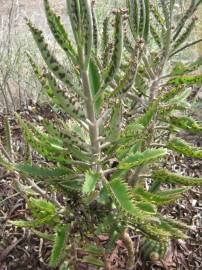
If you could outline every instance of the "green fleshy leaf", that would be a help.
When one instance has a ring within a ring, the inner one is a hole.
[[[123,182],[119,179],[113,179],[109,184],[112,193],[112,197],[114,200],[116,204],[117,202],[118,207],[122,207],[120,208],[127,213],[132,215],[133,216],[138,220],[146,218],[147,214],[143,211],[138,208],[135,203],[129,190],[129,188],[126,183]],[[144,216],[145,214],[145,218]]]
[[[118,169],[128,169],[139,166],[143,164],[146,164],[162,157],[166,155],[167,151],[167,150],[163,148],[159,148],[157,149],[148,149],[143,152],[137,152],[133,155],[128,157],[121,161],[118,167],[120,168]]]
[[[24,173],[30,175],[34,177],[41,177],[39,178],[48,177],[59,177],[70,174],[71,172],[72,171],[65,168],[53,168],[41,167],[28,164],[20,163],[19,163],[15,165],[16,170],[22,173]]]
[[[97,183],[100,178],[100,174],[92,171],[90,171],[86,173],[85,178],[85,179],[82,190],[83,192],[83,194],[88,194],[92,192],[95,188]]]
[[[91,59],[89,65],[89,77],[91,85],[92,96],[95,97],[99,92],[101,85],[101,79],[99,69],[97,65],[93,59]],[[96,113],[99,113],[102,105],[103,100],[102,93],[100,93],[98,98],[96,98],[95,106],[96,110]]]
[[[90,256],[85,256],[82,260],[82,262],[92,265],[94,265],[100,267],[104,267],[104,262],[101,260],[93,256],[89,255]]]
[[[84,246],[83,250],[86,252],[93,254],[97,256],[103,256],[105,252],[106,251],[102,248],[95,245],[89,244],[88,244]]]
[[[72,82],[71,73],[63,67],[51,53],[47,45],[44,40],[44,38],[41,31],[34,27],[30,21],[29,20],[28,25],[32,33],[38,47],[44,60],[49,68],[54,74],[57,78],[64,82],[68,87],[74,88],[74,86]]]
[[[153,204],[145,202],[138,202],[137,201],[136,206],[145,212],[147,212],[151,214],[156,214],[157,210],[155,206]]]
[[[156,111],[157,111],[157,104],[158,103],[154,102],[152,103],[151,103],[147,109],[147,110],[144,115],[140,117],[137,121],[137,122],[145,127],[147,127],[150,123],[152,120],[154,116]]]
[[[170,123],[178,128],[183,129],[187,131],[195,133],[202,134],[202,125],[198,124],[193,118],[185,116],[181,116],[177,117],[174,116],[170,117]]]
[[[59,16],[57,16],[51,8],[48,0],[44,0],[44,4],[47,20],[51,31],[54,37],[58,43],[62,48],[70,59],[71,59],[74,64],[76,64],[77,58],[76,52],[73,46],[71,41],[68,36],[67,32],[66,32],[64,27],[62,24]]]
[[[19,220],[15,220],[17,221],[10,220],[9,223],[17,227],[21,227],[24,228],[22,227],[29,228],[34,228],[42,224],[44,224],[39,222],[41,221],[34,221],[36,220],[31,221]]]
[[[195,178],[186,176],[182,176],[174,173],[170,173],[170,172],[164,169],[160,169],[155,171],[154,171],[152,175],[153,180],[156,181],[161,182],[159,183],[173,184],[187,186],[198,186],[202,185],[202,178]]]
[[[118,71],[120,67],[122,54],[123,40],[123,27],[122,16],[121,12],[117,12],[116,15],[115,23],[114,40],[115,38],[114,44],[114,48],[112,56],[111,61],[104,72],[104,84],[105,86],[111,82],[114,78]]]
[[[54,235],[38,231],[39,230],[32,229],[32,232],[36,234],[37,236],[41,238],[52,242],[53,240],[54,242],[54,237],[55,239]]]
[[[156,205],[163,205],[168,204],[176,200],[181,194],[187,190],[188,189],[182,188],[183,189],[174,190],[172,194],[172,190],[169,194],[165,193],[152,193],[144,190],[144,189],[140,187],[138,188],[133,189],[133,191],[136,197],[141,200],[153,203]]]
[[[60,260],[65,249],[67,239],[69,231],[69,224],[59,224],[56,229],[56,233],[54,241],[54,244],[51,253],[50,264],[49,262],[50,267],[56,267],[59,265],[60,261]]]
[[[170,140],[167,145],[168,148],[172,150],[182,154],[188,157],[197,158],[202,158],[202,150],[196,147],[194,147],[190,145],[183,140],[178,138],[176,138],[171,140]]]
[[[182,85],[191,86],[202,82],[202,75],[200,74],[198,75],[190,75],[178,76],[169,80],[167,83],[167,85],[171,85],[176,86]]]

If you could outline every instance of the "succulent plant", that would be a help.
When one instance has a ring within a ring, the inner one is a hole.
[[[128,0],[126,9],[113,10],[103,22],[103,31],[97,28],[94,4],[87,0],[67,0],[67,9],[72,29],[74,40],[71,40],[60,19],[50,6],[48,0],[44,0],[44,4],[47,20],[53,35],[58,44],[64,51],[68,63],[67,67],[62,66],[45,41],[42,33],[29,20],[27,23],[46,65],[42,67],[37,66],[32,56],[28,54],[31,66],[51,104],[64,113],[65,119],[60,119],[56,122],[49,121],[40,129],[16,115],[17,120],[22,130],[26,143],[46,160],[51,162],[52,166],[42,167],[35,164],[12,162],[10,160],[0,159],[2,165],[36,181],[43,180],[45,186],[54,188],[56,192],[63,194],[66,203],[60,207],[45,200],[29,198],[29,205],[33,214],[33,221],[11,221],[14,225],[38,228],[48,222],[55,230],[55,234],[50,236],[37,232],[40,237],[48,238],[54,241],[50,264],[53,268],[67,261],[70,268],[74,269],[75,263],[69,250],[79,248],[86,250],[88,254],[82,260],[87,263],[107,268],[106,254],[119,238],[123,238],[125,242],[130,241],[127,234],[127,228],[132,228],[144,237],[141,248],[144,252],[144,259],[158,260],[165,255],[168,244],[172,238],[186,238],[185,231],[189,228],[185,224],[165,217],[159,212],[158,207],[175,201],[190,187],[202,184],[202,179],[183,176],[168,171],[163,168],[163,162],[168,152],[172,151],[195,158],[201,158],[202,150],[192,146],[180,139],[180,130],[202,134],[202,125],[187,115],[190,108],[188,98],[191,93],[190,87],[202,81],[202,75],[198,72],[195,76],[191,72],[196,71],[202,62],[197,60],[197,65],[187,63],[186,68],[172,67],[174,56],[192,44],[185,43],[193,28],[196,20],[191,18],[201,1],[193,1],[185,14],[174,28],[172,17],[175,1],[160,1],[160,8],[146,0]],[[88,247],[87,236],[98,235],[106,232],[109,236],[107,249],[95,245]],[[183,187],[161,191],[162,184],[175,184]],[[10,145],[6,142],[6,148],[11,155]],[[150,189],[146,188],[149,178],[151,180]],[[134,258],[130,258],[129,265],[133,264]],[[131,252],[129,244],[127,252]],[[191,22],[186,26],[187,21]]]

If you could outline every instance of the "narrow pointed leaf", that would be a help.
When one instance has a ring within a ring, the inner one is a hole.
[[[68,225],[60,224],[62,225],[58,225],[56,229],[56,233],[54,241],[54,244],[51,252],[51,256],[49,265],[52,267],[56,267],[59,265],[61,257],[62,257],[63,253],[65,250],[66,243],[69,231],[69,225],[67,224]]]
[[[79,100],[75,95],[69,93],[69,97],[66,97],[64,90],[59,85],[56,80],[51,74],[52,73],[44,73],[36,64],[30,55],[28,55],[28,57],[34,72],[37,78],[41,84],[44,92],[45,92],[45,94],[49,96],[52,101],[54,105],[56,105],[65,112],[69,114],[75,118],[76,119],[80,119],[84,120],[85,119],[85,115],[81,108]],[[80,95],[80,93],[77,89],[78,94]]]
[[[38,237],[43,239],[49,241],[53,242],[54,240],[54,235],[38,231],[39,230],[32,229],[32,232],[38,236]]]
[[[174,227],[172,223],[169,223],[164,220],[161,220],[161,222],[159,226],[161,228],[168,231],[173,237],[180,239],[186,239],[189,237],[184,233],[183,233],[181,229]]]
[[[156,102],[152,102],[151,105],[150,103],[146,111],[137,121],[137,122],[145,127],[147,127],[151,122],[153,118],[154,117],[157,110],[157,104]]]
[[[150,202],[138,202],[135,204],[140,210],[144,210],[142,211],[147,212],[151,214],[156,214],[157,210],[155,206]]]
[[[141,56],[143,51],[143,44],[142,40],[138,40],[133,50],[132,49],[131,59],[123,77],[123,78],[120,79],[117,86],[113,92],[112,92],[111,96],[121,95],[126,93],[133,85],[135,81],[138,69],[138,65],[140,61]]]
[[[147,43],[149,35],[150,25],[150,1],[148,0],[144,0],[145,8],[145,23],[144,32],[143,36],[146,43]]]
[[[174,188],[169,190],[157,191],[157,192],[156,194],[163,197],[169,196],[168,197],[170,196],[172,198],[173,196],[177,196],[189,190],[188,189],[188,188]]]
[[[158,181],[162,183],[170,184],[174,184],[186,186],[198,186],[202,185],[202,178],[195,178],[186,176],[182,176],[174,173],[170,173],[169,171],[162,169],[160,169],[153,172],[152,177],[154,181]]]
[[[87,245],[85,245],[84,250],[85,251],[92,254],[99,256],[103,256],[105,252],[105,250],[101,247],[95,245],[89,244]]]
[[[47,177],[45,178],[55,177],[59,177],[70,174],[71,172],[71,170],[64,168],[49,168],[41,167],[33,165],[26,164],[20,163],[15,165],[16,170],[22,173],[24,173],[29,175],[33,177],[37,177],[42,178]]]
[[[160,2],[162,7],[162,11],[164,16],[165,22],[167,29],[170,27],[170,13],[168,5],[170,5],[167,3],[171,1],[161,0]]]
[[[142,165],[156,160],[166,155],[167,151],[167,150],[163,148],[158,148],[160,149],[148,149],[143,152],[136,152],[135,154],[128,157],[121,161],[118,167],[120,168],[118,169],[128,169]]]
[[[190,75],[178,76],[169,80],[167,83],[167,85],[180,86],[180,85],[191,86],[195,84],[200,83],[202,82],[202,74],[198,74],[200,75]]]
[[[76,119],[80,119],[83,120],[86,118],[85,115],[84,111],[82,109],[80,104],[75,96],[72,96],[66,97],[64,92],[61,88],[57,83],[53,76],[49,73],[48,74],[44,74],[44,78],[46,79],[46,83],[48,83],[48,89],[47,93],[53,100],[58,106],[62,108],[62,110],[66,112],[72,116]]]
[[[98,42],[99,44],[98,35],[98,25],[95,11],[94,4],[95,3],[91,3],[92,21],[93,19],[93,42],[95,53],[96,54],[97,54],[98,48]]]
[[[191,0],[191,2],[188,8],[185,13],[179,21],[179,22],[175,30],[175,34],[173,38],[175,40],[179,35],[183,28],[185,24],[188,19],[189,18],[190,18],[195,10],[194,8],[195,6],[195,2],[196,2],[195,0]]]
[[[162,16],[157,4],[156,5],[152,3],[151,5],[150,3],[150,9],[155,19],[158,24],[159,25],[163,28],[164,28],[165,22],[164,18],[162,17],[164,16]]]
[[[17,227],[31,228],[35,228],[43,224],[44,224],[44,222],[42,223],[39,221],[34,221],[36,220],[31,221],[21,220],[10,220],[9,223]]]
[[[146,1],[142,0],[139,0],[139,29],[138,33],[139,31],[139,36],[142,37],[143,37],[145,29],[146,15],[145,4],[144,2]]]
[[[183,129],[187,131],[195,133],[202,134],[202,126],[197,123],[193,118],[185,116],[177,117],[173,116],[169,119],[171,120],[171,124],[181,129]]]
[[[139,5],[137,0],[128,0],[127,3],[129,11],[129,23],[132,34],[134,38],[138,38],[137,37],[139,33]]]
[[[44,38],[41,31],[34,27],[30,21],[28,23],[29,28],[31,31],[37,45],[39,49],[44,60],[49,68],[54,74],[55,76],[63,82],[69,87],[74,88],[74,86],[71,79],[71,75],[69,71],[64,68],[51,53],[48,48],[48,45],[45,43]]]
[[[202,158],[202,150],[196,147],[194,147],[190,145],[183,140],[178,138],[176,138],[171,140],[170,140],[167,145],[168,148],[172,150],[182,154],[188,157],[197,158]]]
[[[71,25],[77,46],[78,46],[81,36],[81,24],[80,17],[81,19],[80,13],[79,0],[68,0],[66,1],[67,5],[67,9],[71,24]]]
[[[51,8],[48,0],[44,0],[44,3],[47,20],[51,31],[54,37],[58,43],[62,48],[70,59],[71,59],[74,64],[76,64],[77,58],[76,52],[71,41],[68,36],[67,32],[65,30],[63,25],[62,24],[59,16],[57,16]]]
[[[82,262],[92,265],[94,265],[100,267],[104,267],[104,262],[102,260],[95,257],[91,255],[87,256],[85,256],[82,260]]]
[[[173,46],[173,50],[175,50],[183,44],[189,37],[191,33],[195,26],[197,19],[198,18],[193,18],[191,22],[187,27],[185,30],[182,34],[175,42]]]
[[[151,24],[150,26],[150,30],[151,34],[153,36],[155,43],[159,46],[157,47],[162,48],[162,42],[158,32],[156,28]]]
[[[85,60],[84,67],[87,68],[90,59],[91,51],[93,43],[93,22],[91,10],[90,1],[88,0],[79,0],[80,4],[80,8],[82,19],[81,25],[84,44],[84,56]]]
[[[110,83],[114,78],[119,69],[121,62],[122,51],[123,43],[123,29],[122,16],[120,12],[117,12],[115,21],[115,25],[114,40],[115,38],[113,52],[112,56],[111,61],[105,71],[104,78],[104,84],[106,85]]]
[[[67,149],[55,144],[50,143],[50,138],[45,134],[40,132],[35,128],[31,125],[22,120],[18,115],[17,119],[23,132],[23,134],[28,143],[32,146],[33,149],[43,156],[49,160],[56,161],[66,164],[71,163],[72,161],[68,159]]]
[[[173,88],[163,95],[161,99],[163,102],[168,102],[174,98],[178,95],[182,93],[183,91],[184,93],[185,88],[183,86],[179,85],[180,86],[177,86]]]
[[[104,68],[109,64],[109,60],[110,56],[109,51],[109,17],[106,17],[103,23],[102,40],[102,64]]]
[[[101,84],[101,79],[99,69],[97,65],[93,59],[91,59],[89,65],[89,77],[91,86],[92,96],[95,97],[99,92]],[[96,109],[96,111],[98,114],[101,108],[103,97],[102,98],[102,93],[100,93],[98,98],[96,98],[95,107]]]
[[[132,196],[129,191],[129,187],[119,179],[113,179],[109,184],[112,193],[112,197],[114,200],[122,210],[138,219],[142,219],[144,214],[145,214],[146,217],[146,213],[143,214],[142,210],[141,210],[135,205],[134,200],[132,197]]]
[[[169,193],[170,194],[159,193],[157,194],[146,191],[142,188],[138,187],[140,188],[136,188],[132,191],[134,192],[136,196],[140,197],[140,200],[142,200],[150,202],[155,204],[156,205],[165,205],[170,203],[176,201],[176,200],[181,194],[182,193],[186,191],[187,190],[183,188],[178,190],[177,192]]]

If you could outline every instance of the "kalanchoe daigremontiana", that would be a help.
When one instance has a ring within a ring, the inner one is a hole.
[[[111,61],[106,68],[106,69],[104,72],[104,85],[105,85],[111,82],[115,76],[120,67],[121,61],[122,52],[123,46],[123,27],[122,16],[121,12],[117,12],[115,16],[115,24],[114,29],[115,27],[114,36],[114,45]]]
[[[27,145],[49,162],[47,166],[40,166],[29,161],[21,163],[14,161],[10,141],[9,122],[5,121],[5,148],[1,143],[0,162],[7,169],[17,171],[44,199],[28,198],[28,205],[33,215],[33,220],[26,220],[11,221],[14,225],[32,228],[37,235],[54,242],[49,265],[55,267],[64,264],[75,270],[78,262],[91,264],[109,269],[107,255],[114,246],[117,239],[122,238],[128,252],[128,268],[133,266],[135,259],[133,244],[127,231],[129,227],[142,236],[140,248],[140,254],[144,260],[160,260],[164,258],[172,238],[186,238],[185,231],[189,228],[185,224],[165,217],[158,211],[158,207],[173,202],[192,185],[201,185],[202,179],[183,176],[168,171],[163,168],[164,161],[169,151],[177,152],[189,157],[200,158],[202,150],[195,147],[180,139],[180,131],[184,129],[188,132],[202,134],[201,124],[186,115],[190,108],[190,87],[202,81],[202,74],[194,74],[202,63],[201,57],[195,63],[172,63],[172,56],[190,46],[187,41],[196,21],[192,16],[202,1],[193,1],[174,28],[173,15],[175,8],[175,0],[161,1],[159,6],[147,0],[127,0],[127,9],[114,9],[103,21],[103,26],[98,30],[95,1],[83,0],[67,0],[67,10],[73,34],[73,41],[47,0],[43,1],[50,30],[59,46],[63,49],[68,65],[63,66],[49,48],[41,31],[34,26],[31,21],[27,23],[44,60],[45,67],[38,67],[30,53],[26,54],[42,87],[42,91],[56,111],[62,112],[62,117],[58,117],[57,121],[44,121],[44,125],[39,128],[16,115],[17,120],[22,130]],[[37,186],[37,180],[43,181],[46,190],[59,194],[60,202]],[[108,234],[109,240],[104,249],[99,241],[99,234]],[[162,184],[175,184],[183,186],[161,191]],[[54,234],[49,235],[45,232],[48,224]],[[75,256],[75,251],[83,250],[79,256]],[[92,235],[94,243],[89,244]],[[43,233],[38,229],[43,225]]]

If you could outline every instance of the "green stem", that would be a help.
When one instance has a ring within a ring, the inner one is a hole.
[[[87,117],[90,120],[91,124],[89,124],[89,132],[91,144],[93,159],[93,161],[98,161],[100,158],[100,143],[98,139],[99,137],[99,131],[96,118],[94,104],[91,92],[89,79],[87,70],[82,70],[81,72],[81,76],[83,87],[85,98],[85,102]],[[97,165],[92,167],[95,169],[99,171],[99,166]]]

